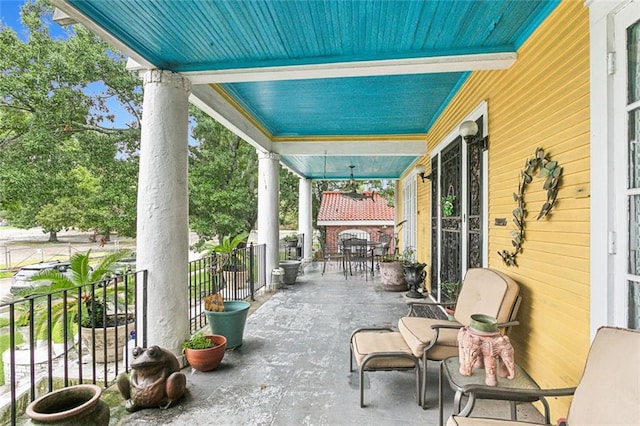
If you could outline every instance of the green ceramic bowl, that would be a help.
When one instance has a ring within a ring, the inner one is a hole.
[[[497,319],[489,315],[481,314],[472,314],[471,317],[470,328],[477,331],[484,332],[497,332]]]

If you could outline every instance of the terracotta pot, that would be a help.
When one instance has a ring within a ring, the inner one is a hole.
[[[102,389],[98,385],[85,384],[68,387],[51,392],[31,402],[25,412],[30,419],[30,424],[81,425],[88,425],[105,426],[109,424],[110,414],[109,408],[105,402],[100,400]]]
[[[451,321],[455,321],[455,310],[449,307],[445,307],[445,311],[447,316],[447,319]]]
[[[216,369],[222,360],[225,354],[227,339],[221,335],[206,335],[205,337],[215,346],[205,349],[193,349],[185,348],[184,353],[188,363],[197,370],[205,372]]]

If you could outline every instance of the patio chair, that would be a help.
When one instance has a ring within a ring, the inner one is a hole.
[[[421,400],[424,409],[426,397],[427,360],[441,361],[450,356],[458,356],[458,348],[457,335],[461,327],[470,325],[472,314],[485,314],[496,318],[503,333],[507,333],[509,327],[517,324],[515,317],[521,301],[518,284],[506,275],[496,270],[485,268],[473,268],[468,270],[462,285],[455,309],[454,317],[455,321],[409,316],[399,319],[398,330],[410,349],[413,355],[422,359]]]
[[[342,268],[344,261],[344,253],[337,251],[339,250],[333,251],[329,251],[327,247],[326,242],[322,240],[320,240],[322,260],[323,262],[322,275],[324,275],[326,268],[327,262],[337,261]]]
[[[349,275],[353,275],[353,269],[359,269],[365,272],[365,281],[368,277],[368,263],[370,260],[370,252],[367,240],[360,238],[351,238],[343,241],[344,252],[346,256],[346,260],[349,268]],[[345,272],[345,278],[347,275]]]
[[[391,238],[388,234],[381,234],[378,240],[378,244],[373,248],[373,255],[376,260],[376,266],[379,270],[379,263],[381,259],[387,255],[389,250]]]
[[[538,397],[553,397],[573,395],[567,418],[559,420],[558,425],[622,425],[637,424],[640,418],[640,344],[640,331],[627,329],[608,327],[601,327],[597,332],[590,349],[583,374],[577,387],[573,388],[530,390],[509,390],[497,387],[473,386],[485,396],[495,395],[504,398],[510,395],[519,398],[531,396]],[[454,415],[447,421],[447,426],[492,426],[523,425],[528,423],[506,420],[460,417]]]
[[[355,358],[360,377],[360,395],[361,407],[364,407],[362,381],[364,371],[384,371],[416,368],[416,385],[419,390],[417,397],[418,404],[425,408],[427,360],[441,361],[450,356],[458,356],[457,334],[461,327],[470,325],[472,314],[484,314],[494,316],[498,321],[498,325],[504,333],[508,331],[508,327],[516,325],[515,317],[520,303],[519,286],[512,279],[498,271],[485,268],[474,268],[467,271],[457,303],[455,314],[455,321],[417,317],[404,317],[399,320],[398,331],[394,332],[384,328],[369,328],[356,330],[351,337],[351,362]]]

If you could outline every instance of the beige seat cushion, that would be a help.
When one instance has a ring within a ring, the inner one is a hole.
[[[472,314],[486,314],[497,318],[498,322],[508,322],[519,293],[519,286],[508,276],[498,271],[487,268],[472,268],[467,271],[458,299],[455,311],[455,322],[418,317],[404,317],[399,320],[398,327],[400,332],[415,356],[422,357],[425,349],[436,335],[431,326],[435,324],[445,324],[470,325],[470,318]],[[441,360],[447,357],[458,355],[457,330],[441,329],[437,344],[429,350],[428,358],[432,360]]]
[[[466,273],[455,310],[455,320],[468,327],[472,314],[486,314],[497,318],[499,323],[509,321],[511,312],[519,293],[519,285],[509,277],[501,272],[488,268],[471,268]]]
[[[362,331],[354,335],[352,341],[353,352],[358,366],[360,367],[366,356],[373,353],[390,352],[402,352],[411,355],[411,351],[400,334],[399,332],[390,332]],[[382,357],[371,360],[365,368],[369,369],[406,368],[414,367],[417,364],[413,360],[405,357],[390,356],[388,357]]]
[[[435,336],[435,331],[430,327],[435,324],[452,325],[457,323],[449,321],[419,317],[401,317],[398,323],[398,328],[401,335],[413,354],[417,357],[423,357],[424,349]],[[457,329],[441,329],[438,338],[438,344],[429,351],[429,358],[439,360],[451,356],[458,356]]]
[[[640,331],[607,327],[599,328],[588,355],[583,375],[578,385],[569,409],[568,417],[568,423],[574,425],[613,425],[636,424],[640,423]]]

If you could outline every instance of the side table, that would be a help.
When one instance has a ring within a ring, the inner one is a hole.
[[[544,407],[546,424],[550,424],[550,415],[548,403],[544,397],[530,396],[516,396],[509,393],[510,390],[519,389],[540,389],[536,382],[516,363],[516,375],[514,379],[499,377],[497,386],[486,386],[484,382],[485,378],[484,368],[475,370],[471,376],[462,376],[459,372],[460,365],[458,357],[449,357],[440,363],[439,398],[439,425],[443,426],[443,384],[445,376],[451,387],[455,392],[453,413],[468,418],[474,407],[476,399],[489,399],[510,401],[511,409],[511,420],[517,420],[516,407],[515,402],[531,402],[540,401]],[[469,398],[461,411],[461,400],[463,395]],[[500,389],[504,389],[504,394],[500,394]],[[483,390],[491,391],[484,394]]]

